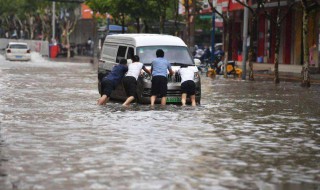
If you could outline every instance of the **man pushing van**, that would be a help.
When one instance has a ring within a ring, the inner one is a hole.
[[[101,92],[102,90],[101,96],[98,100],[97,104],[100,105],[105,105],[108,101],[110,98],[112,92],[122,80],[125,74],[128,70],[127,64],[127,60],[125,59],[121,59],[119,64],[115,65],[112,69],[110,73],[102,79],[101,84]]]
[[[161,105],[166,105],[167,84],[167,71],[168,69],[170,75],[173,75],[174,73],[168,60],[164,58],[164,51],[161,49],[157,49],[156,54],[157,58],[152,61],[151,66],[152,80],[151,95],[150,100],[151,106],[154,106],[155,101],[157,97],[161,97]]]

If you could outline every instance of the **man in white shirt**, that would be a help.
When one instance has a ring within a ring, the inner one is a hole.
[[[134,55],[132,59],[132,63],[128,65],[128,71],[126,75],[123,80],[123,86],[124,86],[127,97],[126,101],[123,104],[123,106],[129,106],[130,104],[136,97],[137,81],[140,74],[143,69],[146,73],[151,74],[151,72],[143,65],[144,64],[140,62],[139,63],[140,59],[138,55]]]
[[[190,96],[192,106],[196,106],[196,96],[195,98],[196,85],[194,81],[194,77],[195,75],[198,71],[197,67],[193,66],[181,66],[181,67],[178,71],[181,77],[181,93],[182,91],[181,100],[182,106],[186,106],[186,102],[187,96]]]

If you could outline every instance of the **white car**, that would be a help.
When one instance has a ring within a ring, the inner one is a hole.
[[[30,61],[31,59],[31,51],[27,43],[17,42],[10,42],[7,47],[5,51],[5,56],[6,60],[15,60]]]

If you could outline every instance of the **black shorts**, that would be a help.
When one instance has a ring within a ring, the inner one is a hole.
[[[152,83],[151,94],[152,96],[156,96],[162,98],[162,97],[166,97],[167,91],[167,77],[161,76],[153,76],[152,79]]]
[[[109,98],[112,92],[115,88],[113,84],[110,80],[102,80],[101,85],[102,95],[107,95]]]
[[[196,86],[194,81],[190,80],[188,80],[184,82],[181,85],[181,92],[183,93],[187,93],[187,95],[195,95]]]
[[[123,80],[123,84],[127,97],[131,96],[135,96],[136,98],[136,93],[137,83],[136,78],[132,76],[125,76]]]

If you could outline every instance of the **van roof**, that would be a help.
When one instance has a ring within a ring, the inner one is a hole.
[[[148,34],[139,33],[135,34],[120,34],[108,35],[106,38],[105,42],[109,42],[129,44],[137,46],[153,46],[157,45],[176,46],[183,46],[187,47],[187,46],[181,38],[175,36],[159,34]]]

